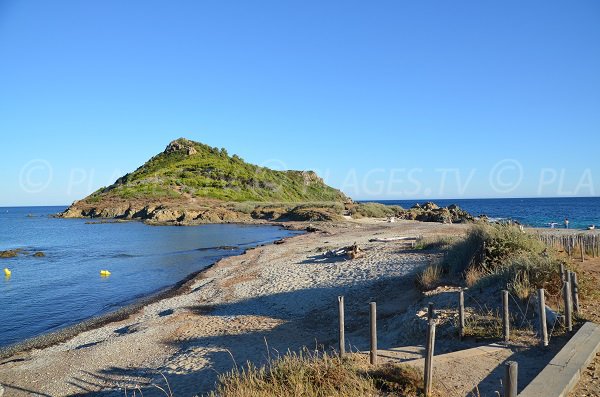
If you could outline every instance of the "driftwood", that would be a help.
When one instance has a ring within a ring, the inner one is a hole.
[[[419,238],[415,236],[402,236],[404,237],[399,237],[379,238],[373,238],[368,241],[371,242],[386,242],[403,241],[407,241],[416,240]]]
[[[338,257],[346,257],[349,259],[355,259],[364,255],[364,251],[359,248],[355,241],[353,245],[345,247],[335,250],[330,250],[325,252],[324,256],[329,258]]]

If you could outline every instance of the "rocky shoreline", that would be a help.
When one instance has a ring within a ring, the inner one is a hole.
[[[324,205],[305,203],[281,203],[277,204],[263,203],[228,203],[216,201],[198,201],[193,199],[181,200],[165,200],[161,202],[151,203],[135,200],[113,199],[95,203],[84,200],[76,202],[57,216],[64,218],[93,218],[118,220],[137,220],[154,225],[170,225],[185,226],[212,223],[236,223],[251,224],[295,221],[300,222],[340,221],[359,215],[355,210],[361,206],[376,205],[385,212],[385,217],[426,222],[451,223],[467,223],[486,218],[485,216],[476,217],[455,205],[441,207],[431,202],[416,205],[409,209],[373,203],[332,203]]]

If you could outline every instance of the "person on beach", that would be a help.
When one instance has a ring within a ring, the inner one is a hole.
[[[569,219],[567,218],[565,218],[564,225],[565,223],[565,228],[568,229],[569,229]]]

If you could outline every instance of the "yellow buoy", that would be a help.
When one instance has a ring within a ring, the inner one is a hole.
[[[7,275],[7,277],[11,276],[11,270],[7,269],[9,268],[4,268],[4,273],[6,277]]]
[[[100,270],[100,275],[103,276],[110,276],[111,274],[111,272],[107,270]]]

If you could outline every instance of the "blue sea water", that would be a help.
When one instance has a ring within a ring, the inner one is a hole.
[[[68,326],[89,318],[113,311],[132,302],[173,285],[224,256],[242,253],[244,249],[298,233],[272,226],[210,225],[187,227],[165,227],[149,226],[138,222],[89,224],[83,219],[57,219],[49,216],[62,211],[65,207],[21,207],[17,208],[0,208],[0,250],[20,248],[29,253],[13,258],[0,258],[0,269],[8,268],[13,272],[9,278],[0,273],[0,346],[4,346]],[[38,259],[31,255],[40,250],[47,256]],[[108,277],[100,277],[101,268],[113,273]],[[237,249],[218,249],[224,246],[235,246]]]
[[[456,204],[463,209],[474,215],[484,214],[490,217],[516,220],[525,225],[536,227],[548,227],[551,222],[558,223],[557,227],[564,227],[564,219],[569,218],[569,228],[584,229],[591,225],[600,226],[600,197],[586,197],[584,198],[527,198],[493,199],[411,200],[391,200],[375,201],[390,205],[399,205],[405,208],[411,208],[414,204],[432,201],[441,206]]]

